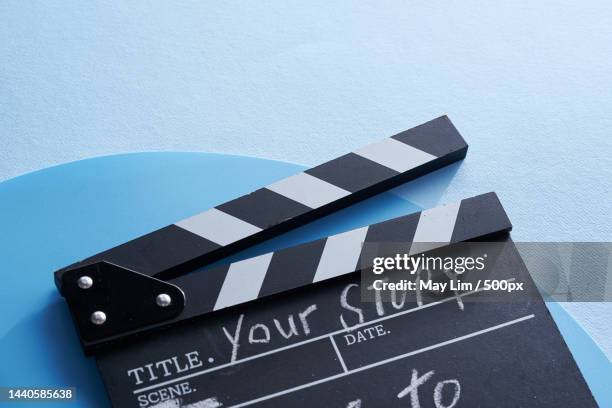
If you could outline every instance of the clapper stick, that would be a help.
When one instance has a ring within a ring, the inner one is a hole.
[[[315,241],[200,272],[191,274],[169,281],[183,289],[187,299],[198,299],[193,303],[187,302],[185,309],[175,320],[187,319],[226,308],[359,271],[372,265],[360,261],[363,244],[395,242],[412,243],[414,248],[425,242],[441,246],[476,239],[481,239],[510,231],[512,226],[495,193],[488,193],[383,222],[363,227]],[[411,248],[411,253],[421,253],[420,249],[414,252]]]
[[[55,277],[58,288],[63,291],[65,272],[83,265],[101,261],[106,261],[140,273],[144,275],[165,279],[178,276],[296,227],[450,164],[465,157],[468,146],[449,119],[443,116],[330,161],[178,222],[128,242],[56,272]]]
[[[80,329],[86,352],[91,352],[105,345],[133,335],[140,335],[157,328],[170,326],[191,319],[202,317],[208,313],[359,271],[364,265],[360,260],[363,243],[397,242],[414,243],[413,248],[424,241],[442,245],[482,238],[510,231],[511,225],[495,193],[488,193],[457,202],[360,228],[290,248],[258,256],[234,263],[192,273],[166,281],[167,288],[162,287],[156,288],[142,299],[133,295],[143,288],[128,285],[113,287],[113,291],[100,290],[88,293],[76,286],[67,289],[70,308]],[[157,323],[147,325],[142,313],[157,314],[165,310],[155,303],[156,297],[164,293],[171,302],[174,295],[169,285],[173,285],[174,293],[184,293],[184,307],[176,316]],[[95,305],[103,309],[107,318],[115,320],[114,326],[93,325],[90,319]],[[83,276],[90,276],[99,282],[100,264],[95,264],[90,267],[73,271],[71,278],[78,280]],[[126,273],[111,264],[103,264],[106,273]],[[132,304],[125,304],[121,301],[126,298],[132,299]],[[111,301],[115,299],[122,304],[121,309]],[[144,302],[149,302],[149,307],[138,309]]]

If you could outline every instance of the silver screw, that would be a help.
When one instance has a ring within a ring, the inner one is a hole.
[[[101,325],[105,323],[106,319],[106,314],[102,311],[94,311],[96,312],[92,313],[90,318],[91,322],[95,325]]]
[[[93,281],[91,277],[87,276],[82,276],[78,279],[77,283],[80,289],[88,289],[92,287],[93,283]]]
[[[159,294],[156,298],[156,304],[161,307],[166,307],[170,305],[172,301],[170,296],[168,294],[162,293],[163,294]]]

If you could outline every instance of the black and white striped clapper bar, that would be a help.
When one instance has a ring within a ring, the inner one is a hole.
[[[313,168],[64,268],[55,274],[56,284],[67,302],[86,354],[94,354],[112,403],[120,407],[195,407],[292,406],[383,407],[526,406],[536,400],[543,406],[591,406],[595,403],[540,297],[525,303],[485,303],[458,311],[447,298],[413,308],[395,298],[392,314],[382,304],[362,302],[353,290],[360,285],[358,271],[368,267],[364,244],[386,242],[410,243],[410,254],[422,252],[421,243],[435,243],[439,246],[494,237],[510,243],[511,224],[496,194],[489,193],[232,263],[212,263],[266,239],[459,160],[466,155],[467,145],[447,117],[441,117]],[[518,279],[535,288],[517,252],[510,251],[494,272],[509,281]],[[549,380],[542,380],[543,372],[552,373]]]
[[[55,277],[57,286],[68,302],[86,351],[121,336],[140,331],[147,326],[176,318],[186,310],[193,308],[194,300],[183,295],[186,289],[171,285],[169,279],[188,275],[191,271],[269,238],[450,164],[465,157],[468,146],[449,119],[444,116],[375,143],[310,169],[128,242],[56,272]],[[141,301],[148,294],[162,291],[173,295],[171,304],[160,311]],[[91,304],[99,304],[99,316],[105,315],[105,323],[92,325]],[[94,280],[91,290],[83,291],[77,284],[82,275]],[[140,296],[135,296],[134,287],[140,292]]]

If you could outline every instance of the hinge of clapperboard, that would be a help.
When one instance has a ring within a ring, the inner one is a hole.
[[[141,237],[55,272],[56,285],[67,301],[86,355],[117,342],[206,316],[215,311],[359,271],[364,265],[359,260],[363,244],[369,242],[418,242],[455,243],[478,239],[508,232],[512,227],[496,195],[490,193],[357,229],[304,244],[217,267],[204,268],[212,263],[265,240],[464,158],[469,147],[447,117],[443,116],[419,126],[363,148]]]

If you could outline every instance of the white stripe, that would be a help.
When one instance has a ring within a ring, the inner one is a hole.
[[[399,172],[404,172],[430,161],[436,159],[436,157],[428,153],[406,144],[392,138],[388,138],[378,142],[367,146],[354,152],[356,154]]]
[[[313,282],[317,282],[355,271],[356,270],[363,243],[368,230],[368,226],[360,228],[336,235],[330,236],[327,240],[313,280]]]
[[[447,245],[451,240],[457,216],[461,202],[457,202],[426,210],[421,213],[409,254],[416,254]]]
[[[178,222],[175,225],[218,244],[224,246],[261,231],[261,229],[253,225],[212,207],[211,209]]]
[[[312,208],[317,208],[346,196],[350,194],[350,192],[336,186],[306,173],[301,173],[281,180],[266,187],[268,189],[300,203]]]
[[[269,266],[273,253],[269,253],[238,262],[232,263],[229,268],[213,310],[217,310],[253,300],[257,298],[259,292]]]

